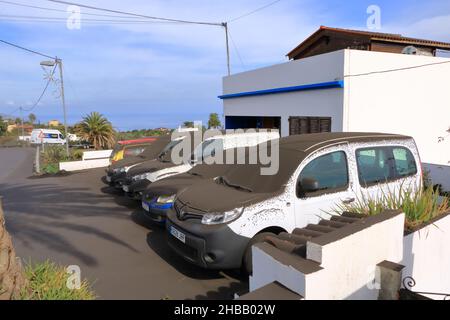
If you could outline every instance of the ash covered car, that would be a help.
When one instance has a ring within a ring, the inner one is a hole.
[[[170,135],[163,135],[158,137],[153,141],[151,145],[146,146],[145,150],[140,154],[136,156],[131,156],[113,163],[106,169],[106,175],[105,179],[107,184],[121,188],[122,187],[122,183],[126,176],[126,172],[132,167],[140,163],[144,162],[148,160],[155,159],[167,146],[171,141]]]
[[[154,222],[161,224],[165,223],[167,211],[173,208],[173,204],[177,193],[188,187],[205,179],[211,179],[223,175],[233,166],[229,164],[199,164],[185,173],[163,179],[156,181],[148,186],[142,197],[142,206],[145,216]]]
[[[143,163],[130,169],[127,173],[127,177],[123,184],[123,189],[129,197],[140,201],[145,191],[150,184],[156,181],[187,172],[198,164],[203,162],[207,158],[214,157],[216,153],[222,152],[239,147],[248,147],[279,138],[279,130],[260,130],[252,129],[247,131],[237,132],[222,132],[217,130],[217,135],[213,135],[201,141],[197,141],[193,138],[190,139],[191,148],[192,152],[188,155],[183,155],[188,161],[181,163],[174,162],[170,152],[160,156],[157,159]]]
[[[168,210],[166,224],[169,246],[184,259],[201,267],[215,269],[232,269],[241,267],[250,274],[252,269],[251,248],[253,244],[263,241],[267,236],[284,232],[291,232],[296,228],[302,228],[326,218],[336,210],[336,206],[342,203],[352,203],[361,195],[368,197],[377,197],[388,190],[398,190],[402,188],[420,189],[422,174],[418,151],[413,138],[401,135],[373,133],[321,133],[291,136],[279,139],[279,171],[274,175],[261,175],[262,164],[236,164],[224,174],[214,179],[205,179],[178,192],[172,209]],[[256,152],[256,148],[251,148],[250,153]]]

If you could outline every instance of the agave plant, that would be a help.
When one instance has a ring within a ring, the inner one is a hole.
[[[346,204],[342,203],[332,210],[335,213],[350,212],[357,213],[368,216],[378,214],[388,209],[397,210],[402,210],[405,214],[405,222],[407,230],[411,230],[424,223],[425,223],[438,216],[450,212],[450,204],[448,198],[440,196],[438,191],[430,187],[421,188],[417,190],[413,188],[405,188],[402,184],[396,191],[389,188],[383,189],[379,196],[375,197],[371,197],[364,194],[358,196],[353,203]]]
[[[101,114],[97,112],[92,112],[83,118],[82,122],[78,123],[75,128],[76,133],[84,140],[89,142],[97,149],[104,149],[113,148],[115,141],[115,133],[111,123]]]

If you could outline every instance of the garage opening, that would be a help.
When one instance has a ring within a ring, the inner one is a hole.
[[[314,133],[327,132],[331,132],[331,117],[306,117],[291,116],[289,119],[289,135],[302,134]]]
[[[273,117],[251,116],[225,116],[225,123],[226,129],[246,129],[250,128],[269,129],[276,129],[280,130],[281,121],[281,117]]]

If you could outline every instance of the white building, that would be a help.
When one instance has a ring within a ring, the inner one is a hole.
[[[356,131],[397,133],[413,136],[419,148],[425,168],[429,170],[434,183],[440,183],[446,190],[450,190],[450,135],[447,131],[450,127],[450,59],[434,57],[435,47],[450,47],[450,44],[446,44],[414,39],[424,42],[434,48],[427,55],[390,53],[400,49],[394,46],[375,51],[347,49],[333,51],[316,48],[316,52],[328,52],[314,55],[305,54],[296,60],[268,67],[224,77],[222,95],[226,128],[278,128],[283,136],[293,134],[330,131]],[[403,43],[411,53],[411,38],[401,38],[409,40]],[[372,50],[376,46],[372,37]]]

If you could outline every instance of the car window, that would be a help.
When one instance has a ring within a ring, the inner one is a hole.
[[[417,174],[417,169],[414,156],[412,155],[411,151],[405,148],[401,147],[394,147],[393,150],[393,157],[395,162],[395,166],[396,172],[398,177],[405,177],[411,175]]]
[[[347,187],[349,181],[348,174],[347,158],[344,151],[337,151],[319,157],[311,161],[304,167],[299,176],[300,181],[306,178],[317,180],[319,191],[325,190],[330,191]]]
[[[392,162],[390,161],[392,157],[391,153],[391,149],[386,147],[376,147],[372,148],[358,149],[356,152],[356,156],[358,169],[359,181],[362,186],[367,186],[373,184],[387,182],[393,178],[393,173]]]

